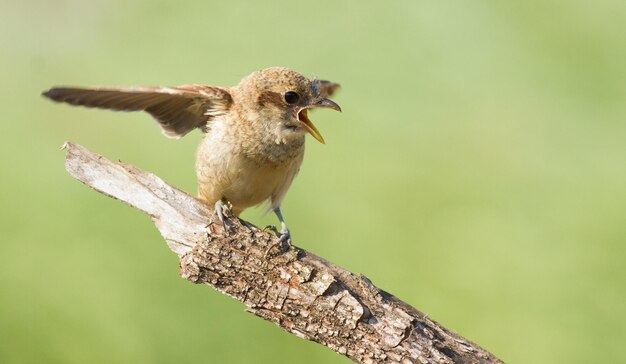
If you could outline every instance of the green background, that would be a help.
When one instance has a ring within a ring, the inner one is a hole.
[[[349,363],[346,359],[317,344],[303,341],[244,311],[243,305],[206,287],[193,285],[178,276],[178,263],[146,216],[85,187],[65,174],[60,144],[70,139],[114,160],[119,159],[153,172],[186,191],[195,192],[194,155],[200,132],[178,141],[164,139],[148,115],[89,110],[53,104],[38,94],[53,85],[174,85],[188,83],[232,85],[254,70],[279,64],[344,85],[335,99],[345,112],[318,111],[311,116],[328,142],[322,146],[310,137],[304,165],[286,199],[283,209],[297,244],[368,278],[443,324],[511,363],[626,363],[626,22],[625,1],[388,1],[241,2],[237,1],[47,1],[2,2],[0,16],[1,187],[0,192],[0,363]],[[244,217],[261,226],[275,221],[259,209],[245,212]]]

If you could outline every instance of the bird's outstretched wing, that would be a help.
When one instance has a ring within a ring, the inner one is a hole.
[[[227,112],[232,102],[232,98],[227,89],[218,87],[198,85],[184,85],[175,87],[98,88],[56,87],[42,93],[42,95],[58,102],[64,102],[75,105],[108,109],[119,111],[146,111],[156,119],[165,135],[171,138],[179,138],[196,128],[205,130],[210,127],[209,121]]]
[[[319,86],[321,93],[324,97],[329,97],[336,93],[340,87],[340,84],[331,81],[325,80],[319,80]]]

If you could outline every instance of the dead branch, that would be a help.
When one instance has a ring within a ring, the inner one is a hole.
[[[356,275],[300,248],[279,246],[274,235],[231,217],[232,226],[225,231],[221,224],[211,224],[211,209],[199,200],[169,185],[156,176],[126,164],[112,162],[79,145],[68,142],[63,146],[67,151],[65,168],[72,176],[95,190],[126,203],[150,215],[171,250],[180,256],[181,276],[194,283],[204,283],[244,303],[247,311],[273,322],[281,328],[302,338],[317,342],[359,363],[502,363],[499,359],[475,344],[451,332],[409,305],[375,286],[364,275]]]

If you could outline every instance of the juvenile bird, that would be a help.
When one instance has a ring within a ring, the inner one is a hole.
[[[238,215],[245,209],[267,201],[281,223],[280,241],[290,241],[290,234],[280,209],[282,200],[300,168],[304,153],[305,136],[307,132],[323,144],[325,140],[307,116],[308,110],[314,108],[328,108],[341,111],[339,105],[329,99],[339,85],[329,81],[310,79],[295,71],[280,67],[274,67],[255,72],[246,77],[236,86],[230,88],[192,84],[174,87],[93,88],[55,87],[41,94],[53,100],[81,106],[103,108],[121,111],[146,111],[154,117],[167,137],[178,139],[197,127],[205,134],[197,152],[196,166],[199,198],[215,207],[215,214],[224,223],[224,212],[230,202],[234,214]]]

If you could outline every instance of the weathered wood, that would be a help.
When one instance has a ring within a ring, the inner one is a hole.
[[[68,142],[63,147],[67,150],[66,169],[74,177],[92,188],[149,214],[170,248],[180,256],[181,276],[194,283],[204,283],[244,303],[249,312],[273,322],[285,330],[305,339],[317,342],[360,363],[502,363],[499,359],[475,344],[449,331],[414,308],[375,286],[364,275],[356,275],[298,247],[279,246],[275,235],[231,217],[231,226],[225,230],[222,225],[211,223],[211,209],[199,200],[169,185],[156,176],[126,164],[112,162],[79,145]]]

